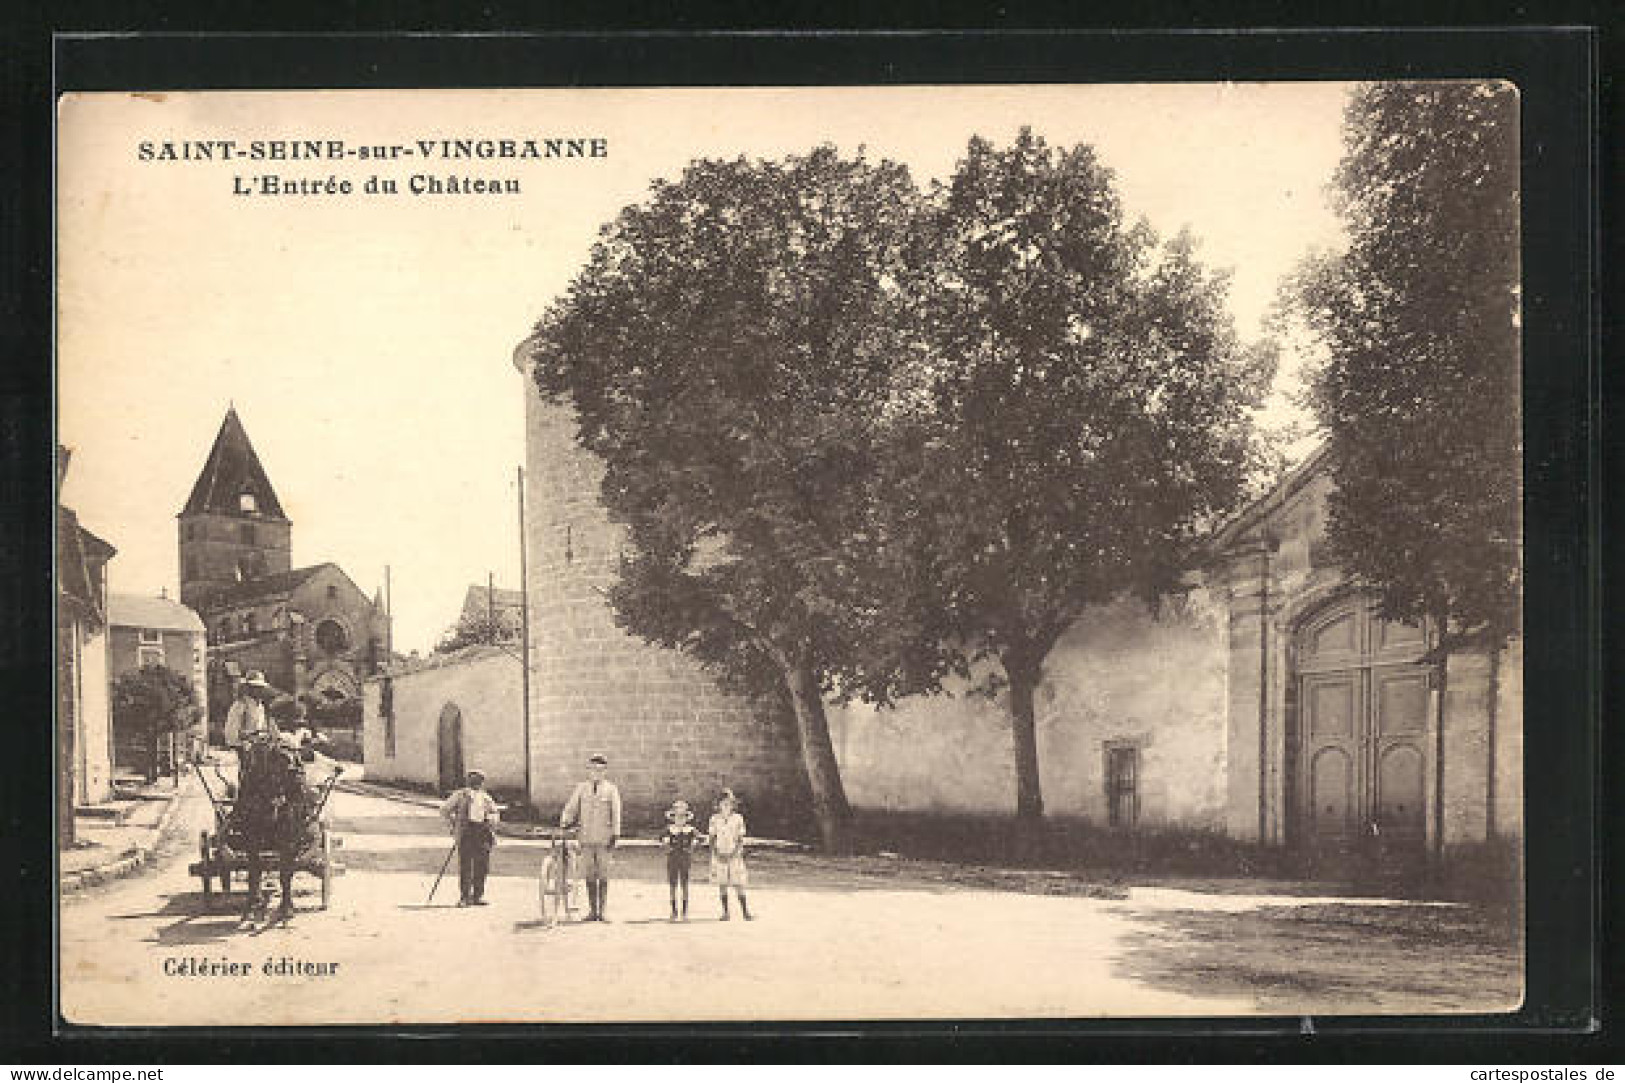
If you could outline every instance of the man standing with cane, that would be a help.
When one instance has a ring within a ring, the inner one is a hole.
[[[453,793],[441,807],[440,811],[450,824],[456,839],[455,848],[459,855],[460,906],[488,905],[483,897],[491,850],[495,843],[494,827],[499,819],[499,810],[494,800],[484,789],[485,775],[479,770],[470,770],[466,777],[467,785]]]
[[[579,824],[580,874],[585,880],[589,902],[588,921],[607,921],[605,913],[612,852],[621,831],[622,803],[618,788],[606,779],[607,757],[595,753],[588,760],[588,781],[579,784],[564,807],[560,820],[561,830]]]

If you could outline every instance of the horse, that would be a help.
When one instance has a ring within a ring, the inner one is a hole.
[[[315,797],[307,785],[299,752],[286,746],[273,734],[264,731],[247,739],[239,751],[238,787],[227,840],[228,845],[243,852],[247,858],[248,896],[244,917],[249,918],[266,906],[261,880],[267,856],[276,860],[281,896],[277,915],[285,917],[293,912],[292,881],[299,857],[314,842]]]

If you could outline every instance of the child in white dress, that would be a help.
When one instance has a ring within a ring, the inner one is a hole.
[[[730,920],[728,886],[734,887],[744,920],[752,920],[746,896],[749,878],[744,856],[746,824],[738,809],[739,803],[732,790],[724,790],[717,803],[717,811],[710,819],[708,832],[711,848],[711,878],[718,888],[721,907],[721,920]]]

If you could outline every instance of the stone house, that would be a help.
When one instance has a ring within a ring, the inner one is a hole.
[[[491,620],[504,638],[517,642],[520,637],[522,625],[523,595],[520,590],[474,585],[469,585],[459,617],[459,623]]]
[[[207,702],[207,653],[205,628],[197,613],[170,598],[114,593],[109,595],[109,623],[108,642],[110,679],[115,680],[121,675],[153,664],[165,666],[190,680],[199,710],[199,720],[189,738],[201,739],[206,736]],[[146,734],[125,732],[114,724],[115,763],[120,768],[136,769],[146,763],[147,741]]]
[[[74,807],[106,801],[112,794],[113,738],[109,698],[107,629],[107,565],[117,550],[80,524],[74,511],[60,504],[61,489],[72,453],[59,447],[56,482],[58,498],[56,521],[57,573],[56,647],[58,767],[57,813],[59,841],[65,845],[74,842]]]

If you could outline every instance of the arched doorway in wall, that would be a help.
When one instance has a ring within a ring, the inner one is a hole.
[[[442,793],[449,793],[463,785],[465,773],[463,749],[463,725],[460,709],[454,702],[447,702],[440,713],[438,727],[438,776],[439,788]]]
[[[1317,872],[1355,871],[1349,861],[1374,854],[1406,863],[1425,854],[1427,781],[1433,760],[1429,737],[1430,667],[1418,661],[1426,650],[1425,634],[1417,627],[1383,619],[1374,600],[1357,594],[1326,605],[1298,623],[1293,639],[1293,707],[1289,723],[1289,752],[1296,764],[1291,776],[1294,837]]]

